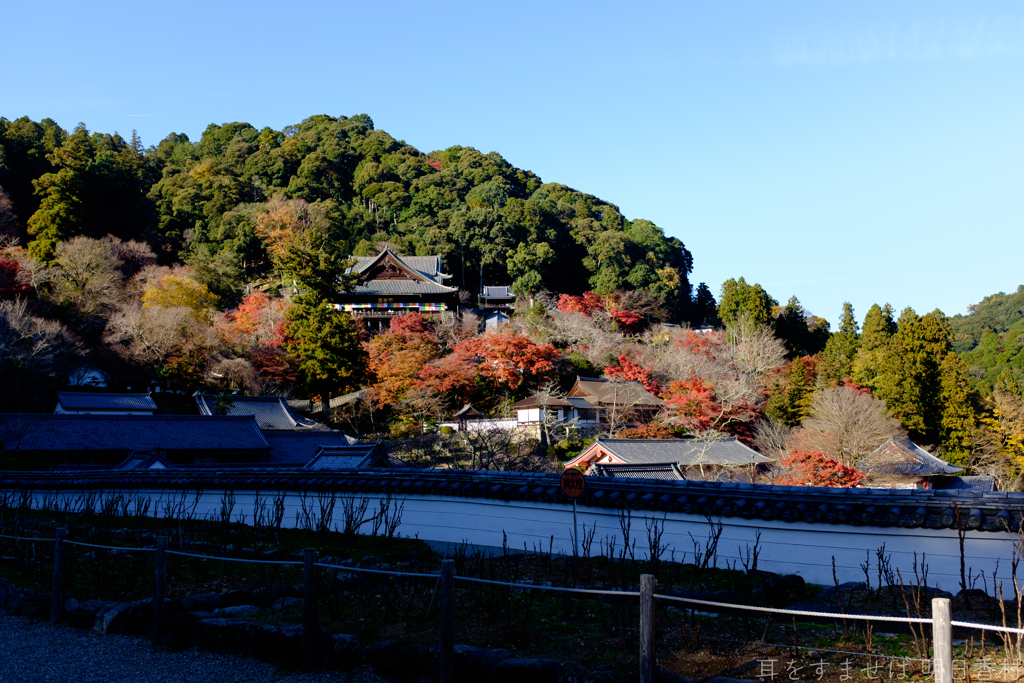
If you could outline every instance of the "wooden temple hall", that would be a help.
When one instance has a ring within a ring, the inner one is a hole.
[[[349,272],[358,274],[358,283],[351,291],[338,293],[335,304],[337,308],[363,320],[371,330],[386,327],[392,317],[412,312],[433,315],[458,311],[458,289],[444,284],[451,276],[442,272],[441,256],[398,256],[388,248],[377,256],[355,257],[356,263]]]

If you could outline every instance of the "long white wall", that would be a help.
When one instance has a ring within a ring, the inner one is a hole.
[[[928,564],[928,584],[956,593],[960,584],[960,543],[955,530],[912,529],[757,520],[724,517],[719,520],[723,527],[718,546],[718,566],[742,566],[748,547],[752,553],[757,533],[761,531],[759,569],[797,575],[814,584],[833,585],[832,560],[834,556],[839,582],[864,580],[861,564],[870,563],[872,584],[877,580],[876,551],[884,544],[895,568],[899,567],[905,582],[913,582],[913,562]],[[394,500],[405,503],[398,534],[427,541],[443,553],[464,543],[500,549],[504,533],[511,550],[547,551],[552,542],[555,553],[572,553],[573,513],[572,505],[434,496],[406,496]],[[669,547],[662,558],[693,563],[695,540],[703,551],[711,529],[705,517],[680,513],[657,513],[642,510],[632,512],[631,541],[635,541],[636,558],[648,557],[647,522],[666,520],[662,544]],[[984,571],[992,593],[991,576],[998,560],[998,578],[1005,582],[1004,591],[1012,590],[1008,581],[1015,539],[1008,533],[967,531],[965,546],[965,564],[974,575]],[[201,518],[218,518],[222,507],[223,491],[193,492],[145,490],[129,494],[152,499],[149,515],[162,518],[169,503]],[[584,529],[594,529],[593,556],[600,553],[601,542],[616,538],[616,553],[624,544],[617,510],[579,506],[577,514],[581,537]],[[232,519],[252,524],[255,494],[249,491],[236,491]],[[283,527],[295,527],[303,506],[300,493],[286,492]],[[35,504],[70,502],[81,497],[81,492],[37,493]],[[381,494],[355,494],[356,500],[367,498],[371,515],[380,506]],[[341,497],[352,494],[338,494],[331,526],[343,527]],[[317,494],[306,494],[306,509],[319,518]],[[274,492],[261,492],[269,513]],[[370,534],[371,525],[366,524],[362,530]]]

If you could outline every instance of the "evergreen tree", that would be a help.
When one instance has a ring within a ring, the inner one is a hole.
[[[956,353],[948,352],[940,365],[940,392],[941,418],[939,434],[939,442],[945,457],[951,463],[962,466],[968,465],[971,452],[972,433],[977,423],[977,416],[974,409],[975,394],[971,388],[966,365]]]
[[[84,221],[83,196],[86,185],[86,175],[94,153],[88,132],[83,123],[79,125],[62,146],[54,150],[47,158],[58,170],[52,173],[48,173],[33,181],[36,193],[43,196],[39,209],[28,219],[28,232],[35,238],[28,247],[32,255],[46,263],[50,263],[53,259],[57,243],[81,233]]]
[[[287,353],[299,363],[300,376],[311,396],[318,396],[323,404],[324,418],[329,419],[329,399],[358,387],[366,364],[365,352],[359,343],[357,325],[349,315],[338,310],[327,301],[312,293],[300,298],[299,302],[289,308],[286,313],[287,322],[283,346]]]
[[[758,284],[750,285],[741,276],[738,280],[734,279],[727,280],[722,286],[722,293],[718,308],[718,318],[727,326],[733,324],[740,316],[746,314],[755,324],[767,324],[771,321],[773,308],[778,303]]]
[[[818,364],[818,376],[820,381],[832,385],[837,384],[844,379],[853,377],[853,363],[860,345],[859,327],[854,316],[853,306],[848,302],[844,302],[840,322],[840,326],[838,331],[830,336]]]
[[[707,324],[717,327],[721,325],[721,321],[718,316],[718,306],[714,296],[710,289],[704,282],[699,284],[694,301],[694,311],[693,318],[691,322],[695,325]]]
[[[877,379],[881,373],[891,339],[896,331],[892,308],[888,303],[883,308],[875,304],[869,310],[864,320],[863,330],[859,339],[859,346],[852,365],[852,380],[873,390],[877,388]]]
[[[815,388],[815,363],[813,357],[806,356],[794,359],[782,377],[774,383],[766,409],[766,415],[790,426],[796,426],[810,414]]]
[[[885,401],[890,410],[911,433],[911,438],[930,444],[938,443],[942,415],[940,365],[951,348],[951,334],[947,318],[939,310],[919,317],[909,306],[902,313],[897,323],[897,332],[892,338],[882,366],[884,372],[876,380],[876,395]]]
[[[776,309],[774,323],[776,336],[784,342],[791,356],[814,355],[822,351],[826,344],[829,337],[829,327],[827,321],[819,317],[808,314],[797,298],[793,295],[784,307]]]

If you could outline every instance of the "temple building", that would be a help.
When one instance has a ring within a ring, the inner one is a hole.
[[[337,293],[335,304],[336,308],[364,320],[369,328],[374,329],[386,326],[392,317],[412,312],[428,315],[438,315],[445,312],[458,312],[458,289],[444,284],[451,276],[442,272],[441,256],[412,256],[400,257],[386,248],[380,255],[365,257],[353,257],[357,263],[348,272],[358,274],[358,284],[350,291]]]

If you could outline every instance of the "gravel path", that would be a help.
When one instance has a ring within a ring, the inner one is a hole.
[[[100,635],[63,626],[53,627],[39,620],[14,616],[0,610],[0,682],[5,683],[156,683],[160,682],[205,683],[260,683],[273,681],[283,683],[319,683],[329,681],[341,683],[386,683],[367,667],[352,673],[324,672],[306,674],[277,671],[274,666],[253,659],[198,652],[170,652],[155,650],[142,638],[118,635]]]

